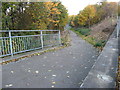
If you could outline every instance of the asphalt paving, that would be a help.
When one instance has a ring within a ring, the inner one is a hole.
[[[85,78],[88,74],[95,62],[99,54],[97,50],[90,44],[75,34],[74,32],[70,31],[71,39],[71,46],[52,52],[48,52],[38,56],[34,56],[20,60],[16,62],[10,63],[2,66],[2,87],[5,88],[79,88],[80,86],[83,82]]]

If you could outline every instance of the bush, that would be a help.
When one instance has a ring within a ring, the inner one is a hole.
[[[96,42],[94,46],[97,47],[104,47],[104,46],[106,42],[105,40],[100,40]]]
[[[70,36],[70,34],[68,30],[63,32],[64,34],[61,35],[61,44],[65,46],[69,46],[70,44],[70,39],[71,41]]]
[[[71,31],[72,29],[72,31],[76,29],[72,28],[70,28]]]
[[[83,35],[87,36],[90,35],[90,31],[92,30],[89,29],[79,29],[75,30],[77,31]]]

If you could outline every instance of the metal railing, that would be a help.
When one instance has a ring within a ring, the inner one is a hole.
[[[117,37],[119,37],[120,31],[120,17],[117,17]]]
[[[3,32],[5,35],[0,37],[0,57],[4,57],[9,55],[13,56],[15,54],[24,52],[38,49],[44,49],[42,48],[47,47],[59,45],[61,44],[60,31],[61,30],[2,30],[0,31],[1,35]],[[25,33],[25,32],[29,33],[31,32],[35,32],[33,33],[37,32],[37,34],[31,34],[33,35],[29,34],[25,35],[24,34],[20,35],[17,33]],[[17,34],[17,35],[15,34],[16,32]],[[12,35],[13,34],[15,35]]]

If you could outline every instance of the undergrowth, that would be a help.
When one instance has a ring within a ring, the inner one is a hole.
[[[91,30],[87,28],[85,29],[77,29],[71,28],[72,32],[73,31],[79,36],[83,39],[87,41],[95,47],[99,49],[101,51],[105,45],[106,44],[106,40],[97,40],[97,38],[88,36],[90,35],[90,32]]]

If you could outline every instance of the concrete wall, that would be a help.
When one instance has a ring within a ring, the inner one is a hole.
[[[81,85],[80,88],[114,88],[115,86],[116,79],[116,75],[118,64],[118,38],[116,38],[117,33],[117,29],[116,28],[110,37],[103,50],[95,63],[87,76]]]

